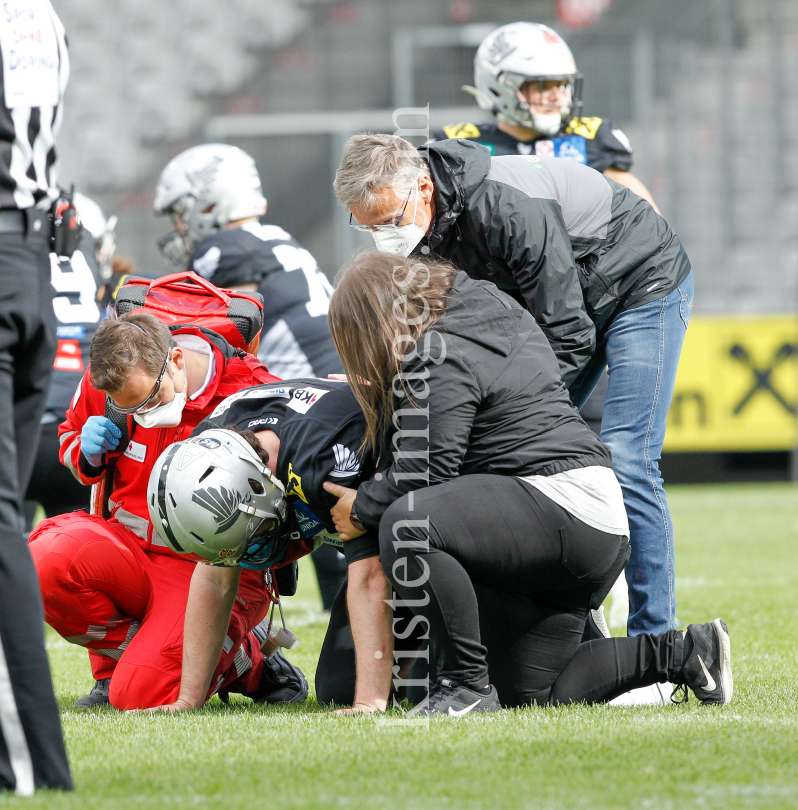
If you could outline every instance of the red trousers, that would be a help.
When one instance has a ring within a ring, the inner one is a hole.
[[[110,703],[118,709],[141,709],[174,702],[178,697],[181,674],[184,617],[194,562],[144,550],[135,535],[119,523],[76,511],[42,522],[30,536],[29,546],[38,573],[47,622],[68,641],[89,648],[95,679],[110,678]],[[253,628],[265,618],[270,604],[262,572],[243,571],[221,658],[214,674],[208,696],[235,683],[235,691],[248,692],[258,687],[264,661]]]

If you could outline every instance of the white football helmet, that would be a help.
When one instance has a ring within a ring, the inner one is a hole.
[[[267,201],[263,195],[261,182],[254,159],[239,148],[224,144],[205,144],[190,148],[177,156],[163,170],[157,185],[154,206],[156,215],[171,214],[175,221],[175,230],[160,240],[159,247],[164,256],[177,267],[184,269],[196,243],[230,222],[250,217],[259,217],[266,212]]]
[[[102,278],[107,280],[112,274],[112,259],[116,249],[115,230],[118,218],[114,215],[107,219],[99,206],[95,201],[76,191],[73,198],[74,204],[78,211],[81,222],[86,230],[90,232],[95,242],[95,252]]]
[[[501,120],[531,129],[545,135],[556,135],[564,122],[579,114],[581,107],[582,76],[578,73],[571,50],[557,33],[545,25],[525,22],[517,22],[500,27],[487,36],[480,45],[475,56],[475,87],[466,86],[462,89],[475,95],[480,107],[490,111]],[[566,85],[567,102],[552,114],[534,113],[520,91],[523,84],[530,81],[559,81]]]
[[[147,502],[152,525],[169,548],[194,560],[204,560],[219,565],[234,565],[241,561],[267,565],[280,561],[286,544],[289,540],[288,509],[283,485],[271,473],[245,439],[233,430],[212,428],[193,438],[171,445],[156,461],[148,481]]]

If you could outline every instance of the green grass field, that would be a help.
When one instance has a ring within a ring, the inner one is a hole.
[[[32,799],[0,798],[0,808],[100,809],[187,807],[227,810],[257,807],[407,809],[516,808],[602,810],[612,808],[796,808],[798,800],[798,490],[789,485],[672,487],[669,492],[676,525],[678,615],[685,624],[723,616],[730,628],[735,679],[734,702],[726,708],[701,708],[695,699],[682,706],[533,708],[453,721],[401,721],[400,716],[339,718],[324,715],[313,699],[301,707],[279,709],[255,707],[243,698],[228,708],[214,699],[204,711],[180,716],[123,715],[110,710],[76,714],[69,706],[92,685],[84,651],[49,633],[49,650],[76,787],[74,795],[40,793]],[[311,570],[303,567],[300,594],[286,601],[291,626],[302,641],[292,656],[311,679],[325,627]]]

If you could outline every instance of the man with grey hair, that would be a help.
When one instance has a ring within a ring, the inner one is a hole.
[[[539,156],[492,156],[485,147],[467,140],[445,140],[416,149],[401,137],[363,133],[348,140],[335,180],[337,198],[349,209],[351,227],[371,232],[379,249],[407,255],[414,251],[448,260],[474,278],[488,280],[515,297],[534,315],[556,353],[564,382],[577,408],[585,402],[605,367],[609,366],[609,383],[601,436],[612,452],[614,469],[622,486],[631,529],[632,554],[626,573],[630,594],[629,635],[673,630],[675,617],[673,528],[658,467],[680,353],[692,306],[693,286],[690,263],[675,233],[650,204],[626,188],[580,163]]]

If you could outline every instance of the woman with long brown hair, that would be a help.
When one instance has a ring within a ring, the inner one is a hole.
[[[439,679],[418,709],[423,713],[456,715],[514,705],[608,700],[630,689],[668,680],[689,687],[703,703],[728,703],[732,690],[728,633],[721,620],[659,635],[581,642],[588,610],[599,606],[629,557],[628,524],[608,449],[589,431],[570,402],[550,345],[530,314],[489,282],[472,280],[449,265],[366,252],[343,273],[330,305],[330,325],[344,368],[367,421],[364,444],[382,456],[382,471],[354,490],[326,484],[340,499],[332,514],[342,539],[359,537],[364,529],[378,530],[380,562],[395,592],[393,603],[411,607],[416,627],[394,628],[396,634],[416,632],[431,637]]]

